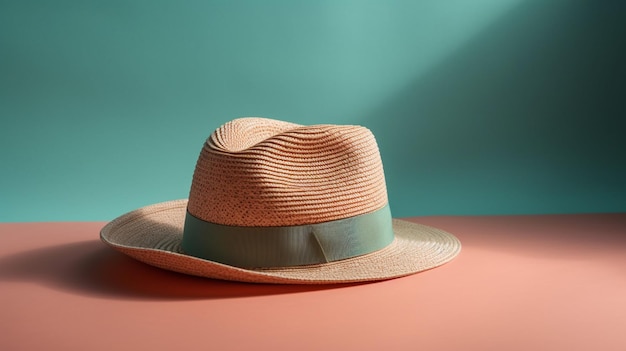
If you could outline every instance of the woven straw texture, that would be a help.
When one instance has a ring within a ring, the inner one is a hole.
[[[276,269],[251,270],[243,269],[184,255],[180,249],[187,200],[178,200],[148,206],[128,213],[107,224],[101,231],[102,240],[116,249],[138,260],[154,266],[191,275],[219,279],[258,283],[309,284],[321,284],[384,280],[408,275],[436,267],[452,260],[460,251],[461,245],[457,238],[442,230],[410,222],[394,219],[393,226],[396,239],[388,247],[370,254],[348,259],[324,264]]]
[[[206,142],[200,154],[194,174],[189,197],[189,212],[196,217],[209,222],[226,225],[247,226],[282,226],[320,223],[354,216],[375,211],[388,203],[384,174],[377,144],[371,132],[365,127],[329,125],[305,126],[263,118],[240,118],[227,123],[215,131]]]
[[[220,279],[262,283],[335,283],[379,280],[399,277],[436,267],[453,259],[460,252],[460,243],[453,235],[434,228],[399,220],[393,220],[394,242],[381,250],[357,257],[316,265],[253,270],[239,268],[185,255],[180,248],[185,218],[187,211],[199,219],[217,224],[248,227],[269,226],[285,226],[313,224],[348,218],[378,210],[388,203],[384,174],[377,144],[371,132],[365,127],[328,125],[306,126],[262,118],[240,118],[227,123],[213,132],[202,148],[193,177],[189,199],[169,202],[144,207],[126,214],[110,222],[101,231],[102,240],[116,249],[143,262],[166,269],[193,275]]]

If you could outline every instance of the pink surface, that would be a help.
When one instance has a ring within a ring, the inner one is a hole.
[[[98,232],[104,223],[64,223],[0,224],[0,350],[109,350],[113,349],[194,350],[534,350],[626,350],[626,214],[596,215],[470,217],[421,217],[412,220],[451,231],[463,242],[463,250],[456,260],[442,267],[405,278],[376,283],[325,287],[254,285],[189,277],[146,266],[111,250],[98,240]]]

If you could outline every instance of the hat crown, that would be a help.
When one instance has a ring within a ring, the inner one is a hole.
[[[209,137],[201,150],[193,176],[188,205],[188,212],[203,221],[232,226],[286,226],[319,223],[356,216],[378,210],[387,204],[387,195],[382,164],[377,144],[373,135],[367,128],[359,126],[321,125],[306,126],[263,118],[239,118],[224,124]]]

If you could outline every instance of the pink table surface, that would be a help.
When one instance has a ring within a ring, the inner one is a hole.
[[[581,215],[446,217],[423,217],[410,219],[455,233],[464,247],[459,257],[445,266],[408,277],[376,283],[333,286],[285,286],[244,284],[197,278],[169,272],[142,264],[113,251],[99,241],[98,234],[104,223],[0,223],[0,350],[329,350],[626,350],[626,214]]]

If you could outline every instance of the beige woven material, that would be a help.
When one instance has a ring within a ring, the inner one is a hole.
[[[189,199],[166,202],[141,208],[121,216],[107,224],[101,231],[102,240],[116,249],[138,260],[158,267],[191,275],[220,279],[261,283],[296,283],[305,284],[338,283],[381,280],[404,276],[436,267],[453,259],[460,251],[460,242],[453,235],[441,230],[401,220],[393,220],[394,241],[382,250],[356,257],[323,264],[269,269],[244,269],[185,255],[180,248],[186,211],[203,220],[224,225],[249,226],[285,226],[321,223],[373,212],[388,204],[384,175],[377,145],[373,135],[365,127],[328,125],[304,126],[262,118],[242,118],[230,122],[217,129],[206,142],[200,154],[194,174]]]
[[[227,225],[248,226],[281,226],[320,223],[371,212],[381,208],[388,202],[383,169],[377,145],[373,135],[367,128],[356,126],[339,126],[333,125],[303,126],[262,118],[241,118],[227,123],[214,132],[202,149],[194,175],[189,198],[189,212],[196,217],[209,222]]]

